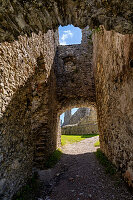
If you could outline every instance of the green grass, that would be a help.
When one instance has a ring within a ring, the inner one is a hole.
[[[97,152],[95,152],[96,156],[99,161],[105,168],[106,173],[112,175],[116,174],[117,171],[116,168],[108,159],[100,149],[97,149]]]
[[[97,134],[89,134],[85,135],[61,135],[61,145],[63,146],[67,144],[71,144],[75,142],[81,142],[79,141],[83,140],[87,138],[90,138],[99,135]]]
[[[62,153],[61,149],[58,149],[56,150],[50,155],[45,164],[46,169],[47,168],[51,168],[54,167],[57,162],[59,161],[62,154]]]
[[[99,140],[95,142],[94,145],[96,147],[100,147],[100,141]]]

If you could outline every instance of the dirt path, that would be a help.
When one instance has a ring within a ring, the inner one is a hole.
[[[95,156],[94,153],[96,151],[96,147],[94,147],[94,143],[98,140],[98,136],[92,138],[88,138],[80,142],[68,145],[63,148],[63,155],[59,163],[53,169],[42,171],[40,172],[40,176],[43,183],[41,194],[39,200],[133,200],[133,196],[128,190],[122,180],[118,179],[117,181],[113,178],[105,174],[104,168],[100,165]]]

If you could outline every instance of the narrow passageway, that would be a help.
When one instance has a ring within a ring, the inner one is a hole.
[[[43,171],[40,175],[41,180],[44,184],[41,190],[40,199],[43,200],[133,200],[133,195],[129,191],[126,185],[121,179],[117,179],[105,173],[104,167],[100,165],[94,153],[97,148],[93,144],[98,140],[98,136],[94,137],[88,138],[79,142],[67,145],[62,148],[63,154],[58,164],[52,169],[47,170],[43,180]],[[47,176],[47,181],[46,179]]]

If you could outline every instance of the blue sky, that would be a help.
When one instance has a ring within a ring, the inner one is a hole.
[[[60,45],[66,45],[75,44],[79,44],[81,43],[82,33],[80,28],[76,27],[73,26],[73,25],[70,25],[66,26],[62,26],[64,27],[60,26],[59,29],[59,39]]]
[[[77,27],[74,27],[73,25],[70,25],[66,26],[63,27],[61,25],[59,28],[59,39],[60,45],[68,45],[75,44],[79,44],[81,43],[82,35],[81,29]],[[72,110],[72,114],[74,114],[77,110],[79,108],[73,108]],[[64,121],[64,112],[60,117],[60,118],[62,121],[63,123]]]

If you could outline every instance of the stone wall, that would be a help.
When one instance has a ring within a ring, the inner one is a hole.
[[[18,41],[14,41],[13,43],[9,43],[5,42],[0,44],[0,77],[1,75],[0,84],[0,199],[9,200],[12,195],[25,181],[31,174],[33,165],[33,160],[35,156],[36,152],[36,139],[39,133],[34,131],[35,126],[39,126],[40,123],[36,123],[38,119],[40,122],[42,117],[44,119],[47,111],[51,114],[52,108],[48,107],[49,99],[51,97],[47,90],[48,90],[48,84],[50,77],[50,73],[53,63],[56,49],[56,45],[55,41],[59,37],[52,31],[48,31],[48,34],[33,34],[31,38],[27,38],[26,36],[20,37]],[[41,117],[37,112],[39,105],[44,107]],[[43,99],[42,96],[42,89],[45,89],[45,94],[43,90]],[[49,130],[47,130],[48,137],[50,137]],[[53,123],[48,119],[49,124]],[[56,138],[54,138],[54,143],[56,143]],[[47,140],[47,136],[45,133],[45,137]]]
[[[92,124],[93,122],[93,124],[97,123],[97,113],[96,109],[92,108],[90,108],[90,110],[89,114],[84,116],[80,121],[79,124],[82,125],[89,123]]]
[[[71,114],[71,110],[69,110],[65,111],[64,116],[64,121],[62,125],[63,126],[73,124],[77,124],[84,116],[89,115],[89,113],[90,109],[88,108],[78,108],[76,112],[73,114]]]
[[[80,45],[58,46],[58,35],[51,30],[46,34],[39,33],[38,35],[34,34],[29,39],[25,36],[20,36],[18,40],[11,43],[5,42],[0,44],[0,74],[1,78],[0,89],[0,158],[0,187],[2,188],[0,192],[0,198],[4,200],[10,200],[12,195],[25,181],[31,174],[33,165],[43,168],[45,161],[50,153],[56,149],[59,134],[57,135],[59,120],[59,115],[64,111],[73,107],[82,107],[97,106],[98,116],[98,122],[100,134],[101,149],[122,171],[129,180],[130,185],[132,184],[133,170],[132,156],[133,152],[133,123],[132,125],[133,117],[133,62],[133,35],[123,35],[113,32],[108,32],[103,30],[95,34],[94,39],[94,69],[92,63],[92,42],[88,40]],[[12,40],[25,30],[29,30],[30,35],[33,30],[23,27],[23,31],[20,29],[15,36],[17,25],[12,24],[12,29],[4,35],[1,27],[0,32],[1,41],[7,40],[8,33]],[[9,1],[3,5],[8,8],[3,17],[9,16],[7,25],[9,25],[14,15],[13,7],[16,1],[13,1],[12,6],[9,11]],[[27,2],[20,4],[18,0],[18,9],[22,8],[22,13],[24,6],[29,12],[29,16],[36,13],[34,8]],[[18,24],[23,25],[23,17],[20,12]],[[35,30],[34,21],[31,17],[30,26]],[[126,29],[126,25],[121,31],[130,31],[130,27]],[[116,28],[119,30],[123,24]],[[78,2],[73,1],[72,5]],[[95,83],[96,85],[96,96],[95,93]],[[41,26],[39,21],[37,25]],[[26,7],[31,8],[29,11]],[[8,30],[5,27],[4,31]],[[36,7],[36,0],[34,2]],[[126,10],[128,9],[129,3]]]
[[[96,134],[100,133],[98,131],[98,124],[96,123],[97,124],[91,123],[93,124],[87,124],[83,125],[79,124],[71,125],[67,125],[62,127],[61,132],[62,135],[77,135],[92,134]]]
[[[90,115],[89,114],[90,109],[88,108],[80,108],[72,115],[68,124],[76,124],[80,122],[86,115]]]
[[[0,89],[1,93],[0,100],[0,134],[0,160],[1,164],[0,175],[0,187],[1,185],[0,197],[5,200],[10,199],[14,192],[18,190],[20,186],[24,184],[27,179],[32,173],[32,168],[35,167],[43,168],[47,158],[59,145],[60,141],[59,120],[59,114],[65,109],[74,105],[95,105],[95,90],[92,63],[92,43],[88,43],[83,45],[68,46],[64,47],[60,46],[57,49],[58,43],[58,33],[49,30],[47,34],[38,33],[38,35],[34,34],[29,38],[26,36],[20,36],[19,40],[11,43],[6,42],[0,44],[0,72],[1,78]],[[74,63],[74,69],[71,65],[71,62]],[[84,83],[80,90],[76,86],[80,87]],[[83,69],[79,69],[81,65]],[[62,88],[62,84],[64,84],[64,88]],[[82,54],[79,52],[83,51]]]
[[[94,34],[93,45],[94,43],[94,54],[95,80],[96,88],[97,104],[98,120],[100,135],[100,142],[102,151],[106,154],[111,161],[119,168],[128,180],[128,183],[133,186],[133,122],[133,64],[132,66],[133,58],[133,35],[123,35],[116,33],[113,31],[105,31],[102,27],[101,31]]]
[[[99,133],[98,128],[97,117],[97,113],[95,109],[91,108],[89,113],[90,114],[86,115],[81,116],[79,112],[79,115],[81,117],[79,121],[75,124],[71,123],[68,125],[62,126],[61,131],[62,129],[61,133],[64,135],[76,135],[91,134],[95,134],[93,133],[97,134]],[[85,111],[84,109],[83,111]],[[80,109],[79,110],[80,112]],[[78,110],[77,111],[78,113]]]
[[[63,125],[65,125],[69,124],[70,118],[72,117],[71,108],[70,110],[66,110],[64,114],[64,121]]]
[[[95,98],[95,88],[93,71],[92,60],[92,42],[87,40],[85,44],[74,45],[58,46],[57,51],[55,63],[56,87],[56,91],[58,104],[58,109],[60,113],[64,111],[74,107],[84,107],[95,106],[96,99]]]
[[[37,78],[32,83],[33,87],[33,91],[32,112],[32,135],[34,135],[34,143],[35,147],[34,156],[34,166],[38,167],[39,168],[43,168],[45,164],[45,162],[49,155],[56,149],[57,145],[57,136],[59,120],[57,109],[56,93],[56,78],[53,71],[54,60],[51,67],[52,67],[49,78],[48,79],[46,83],[44,79],[40,75],[35,77]],[[44,64],[40,63],[39,69],[41,70],[41,69]],[[43,70],[42,69],[41,74],[45,71]]]
[[[53,0],[32,0],[34,1],[28,0],[11,0],[7,0],[9,1],[2,0],[0,6],[0,14],[1,12],[0,21],[0,42],[7,41],[12,41],[18,38],[19,35],[24,35],[25,33],[29,36],[31,36],[32,32],[37,33],[40,31],[46,32],[50,29],[57,29],[59,25],[66,26],[64,25],[72,24],[81,28],[85,28],[88,24],[91,28],[95,28],[100,25],[104,25],[107,30],[114,30],[118,32],[124,33],[133,33],[133,25],[132,21],[133,7],[133,2],[130,0],[88,0]]]

